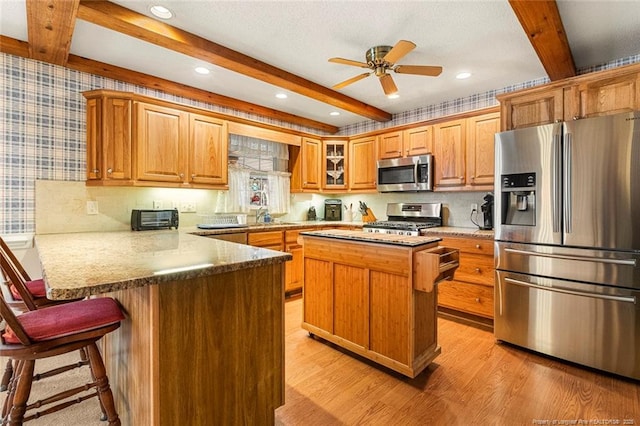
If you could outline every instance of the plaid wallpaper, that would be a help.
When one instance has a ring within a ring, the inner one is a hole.
[[[100,88],[133,92],[208,109],[218,112],[270,123],[313,133],[313,130],[295,126],[226,108],[165,94],[161,92],[37,61],[0,53],[0,179],[0,234],[35,232],[35,179],[81,181],[85,180],[85,101],[81,92]],[[391,122],[383,123],[369,121],[342,128],[339,134],[346,135],[360,133],[496,105],[495,94],[534,86],[545,83],[545,78],[521,84],[396,114]],[[640,54],[606,64],[580,70],[580,74],[640,62]]]

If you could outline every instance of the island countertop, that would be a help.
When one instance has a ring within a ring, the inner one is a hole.
[[[423,245],[436,243],[442,240],[440,237],[432,236],[409,236],[389,234],[369,233],[358,230],[328,229],[330,230],[323,230],[302,232],[301,236],[307,236],[329,238],[374,243],[395,245],[409,247],[418,247]]]
[[[51,299],[71,299],[149,285],[212,275],[276,263],[284,262],[292,258],[291,254],[192,235],[179,231],[163,230],[138,232],[98,232],[36,235],[36,244],[43,269],[43,276],[47,289],[47,297]]]

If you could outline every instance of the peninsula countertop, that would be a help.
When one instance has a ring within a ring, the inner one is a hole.
[[[35,240],[41,261],[48,299],[71,299],[159,283],[212,275],[265,265],[284,262],[292,258],[291,254],[197,236],[175,230],[136,232],[97,232],[37,235]]]

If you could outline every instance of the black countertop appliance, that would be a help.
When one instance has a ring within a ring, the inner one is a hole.
[[[488,193],[483,198],[485,202],[480,206],[480,209],[483,214],[483,225],[480,226],[480,229],[487,230],[493,230],[493,218],[494,200],[494,196],[492,193]]]
[[[339,199],[325,199],[325,212],[324,221],[342,221],[342,201]]]

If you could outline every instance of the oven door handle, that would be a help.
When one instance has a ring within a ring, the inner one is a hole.
[[[615,296],[603,294],[586,292],[550,287],[542,286],[510,278],[504,278],[505,282],[516,285],[543,290],[560,293],[579,296],[589,297],[597,299],[601,299],[620,302],[624,302],[636,304],[636,296]]]
[[[567,260],[584,261],[599,263],[604,263],[637,267],[637,259],[615,259],[597,258],[585,256],[573,255],[566,255],[545,253],[535,252],[533,251],[505,248],[505,252],[510,253],[544,257]]]

